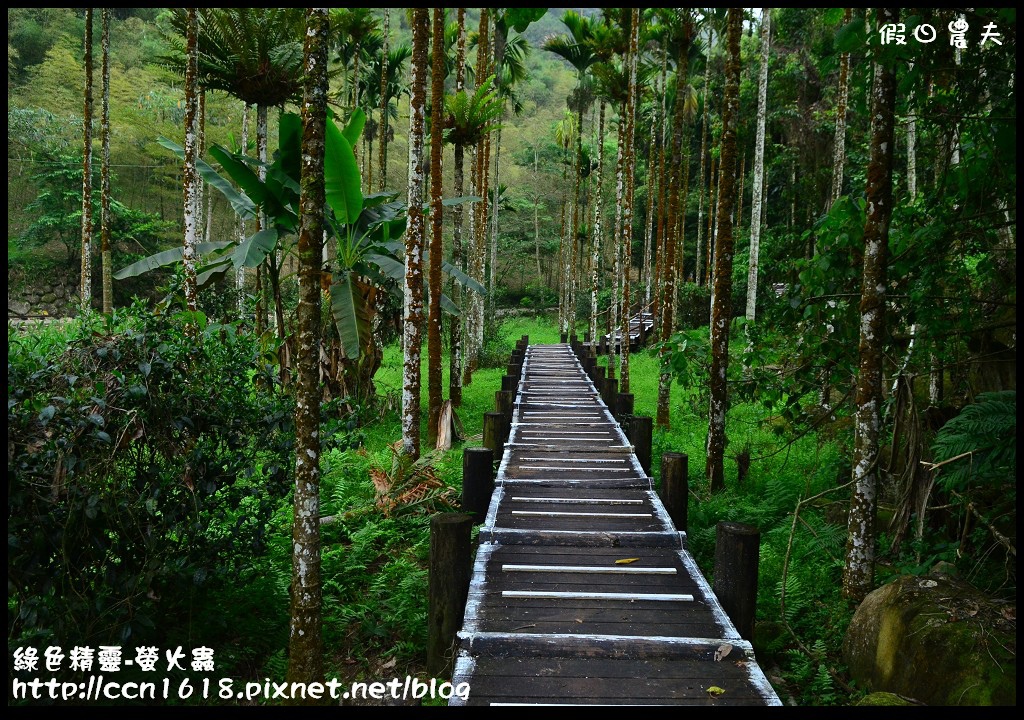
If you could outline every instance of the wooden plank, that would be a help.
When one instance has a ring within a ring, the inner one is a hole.
[[[693,602],[693,595],[685,594],[673,594],[665,593],[661,594],[649,593],[636,594],[628,593],[582,592],[570,591],[533,591],[507,590],[502,592],[502,597],[509,598],[533,598],[554,599],[613,600],[640,601],[675,602]]]
[[[631,574],[640,574],[644,575],[661,574],[675,575],[678,571],[673,567],[633,567],[626,565],[606,566],[548,565],[503,564],[501,568],[502,572],[541,572],[564,573]]]

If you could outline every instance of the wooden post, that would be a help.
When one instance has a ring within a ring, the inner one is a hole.
[[[514,408],[516,393],[509,391],[497,391],[495,401],[495,410],[503,415],[503,441],[507,442],[509,437]]]
[[[505,418],[503,414],[498,412],[484,412],[483,431],[483,446],[492,450],[495,464],[499,463],[504,453],[505,422]]]
[[[634,395],[631,393],[618,393],[616,400],[616,408],[618,416],[621,417],[632,415],[634,410]]]
[[[662,454],[661,471],[660,497],[677,529],[686,532],[688,528],[687,522],[688,506],[688,455],[680,452],[666,452]]]
[[[589,331],[585,331],[584,334],[584,343],[588,345],[591,343],[591,337]]]
[[[527,347],[529,346],[529,336],[525,333],[521,338],[521,342]]]
[[[713,591],[743,639],[752,640],[755,620],[760,536],[757,528],[747,524],[723,521],[717,524]]]
[[[502,376],[501,386],[501,390],[515,392],[517,391],[520,378],[517,376],[506,375]]]
[[[428,593],[428,629],[427,670],[429,674],[437,676],[450,676],[454,668],[455,645],[457,633],[462,624],[468,592],[471,573],[471,540],[472,516],[462,513],[438,513],[431,518]]]
[[[630,421],[630,429],[629,437],[637,457],[646,474],[650,477],[652,465],[652,445],[653,423],[651,416],[633,415]]]
[[[522,363],[510,363],[507,367],[506,374],[515,377],[517,382],[518,382],[522,374]]]
[[[464,448],[463,455],[462,510],[472,516],[475,524],[483,523],[494,489],[494,473],[493,452],[490,448],[482,447]]]
[[[598,345],[598,354],[603,355],[607,354],[607,338],[602,335],[599,340]]]
[[[618,380],[615,378],[606,378],[602,395],[603,399],[613,418],[616,416],[616,403],[618,392]]]
[[[564,332],[560,334],[560,343],[565,344],[568,342],[568,332]]]
[[[596,365],[594,369],[594,373],[592,377],[595,387],[599,393],[603,391],[603,387],[604,383],[606,370],[604,366]]]

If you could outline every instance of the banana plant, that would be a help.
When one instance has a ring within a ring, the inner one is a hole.
[[[362,110],[356,110],[343,130],[329,117],[325,135],[325,196],[328,207],[326,226],[337,243],[336,267],[331,268],[331,310],[345,358],[355,361],[372,342],[372,300],[376,286],[399,296],[404,270],[403,247],[399,240],[406,229],[406,204],[393,191],[362,196],[360,172],[353,151],[367,119]],[[301,116],[285,112],[279,122],[279,148],[272,163],[266,164],[266,179],[259,178],[260,162],[216,144],[209,151],[231,181],[201,160],[196,164],[205,181],[220,192],[239,216],[248,221],[263,212],[267,226],[240,243],[226,242],[205,243],[199,248],[205,262],[196,275],[201,288],[233,269],[256,267],[268,259],[273,263],[278,249],[290,249],[294,243],[285,245],[286,238],[294,238],[298,228],[299,184],[301,154]],[[128,278],[181,261],[182,248],[175,248],[143,259],[116,272],[116,279]],[[447,262],[443,270],[462,284],[481,294],[485,288]],[[183,158],[183,148],[163,137],[159,143]],[[448,205],[479,200],[473,197],[461,197],[444,201]],[[458,311],[449,298],[442,298],[442,305],[450,314]]]

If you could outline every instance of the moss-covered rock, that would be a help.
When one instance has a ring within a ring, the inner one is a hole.
[[[910,706],[916,703],[902,696],[888,692],[875,692],[867,695],[856,703],[857,706]]]
[[[989,599],[966,582],[944,575],[923,576],[904,576],[871,593],[857,609],[844,641],[844,657],[852,676],[860,686],[873,691],[885,691],[918,700],[929,705],[1016,705],[1016,650],[1015,605]]]

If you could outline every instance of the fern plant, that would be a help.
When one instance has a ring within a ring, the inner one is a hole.
[[[960,414],[948,422],[938,433],[933,445],[935,468],[940,470],[937,482],[945,489],[963,493],[975,483],[999,486],[1005,483],[1013,490],[1015,477],[1016,403],[1015,390],[979,394],[976,403],[964,408]]]

